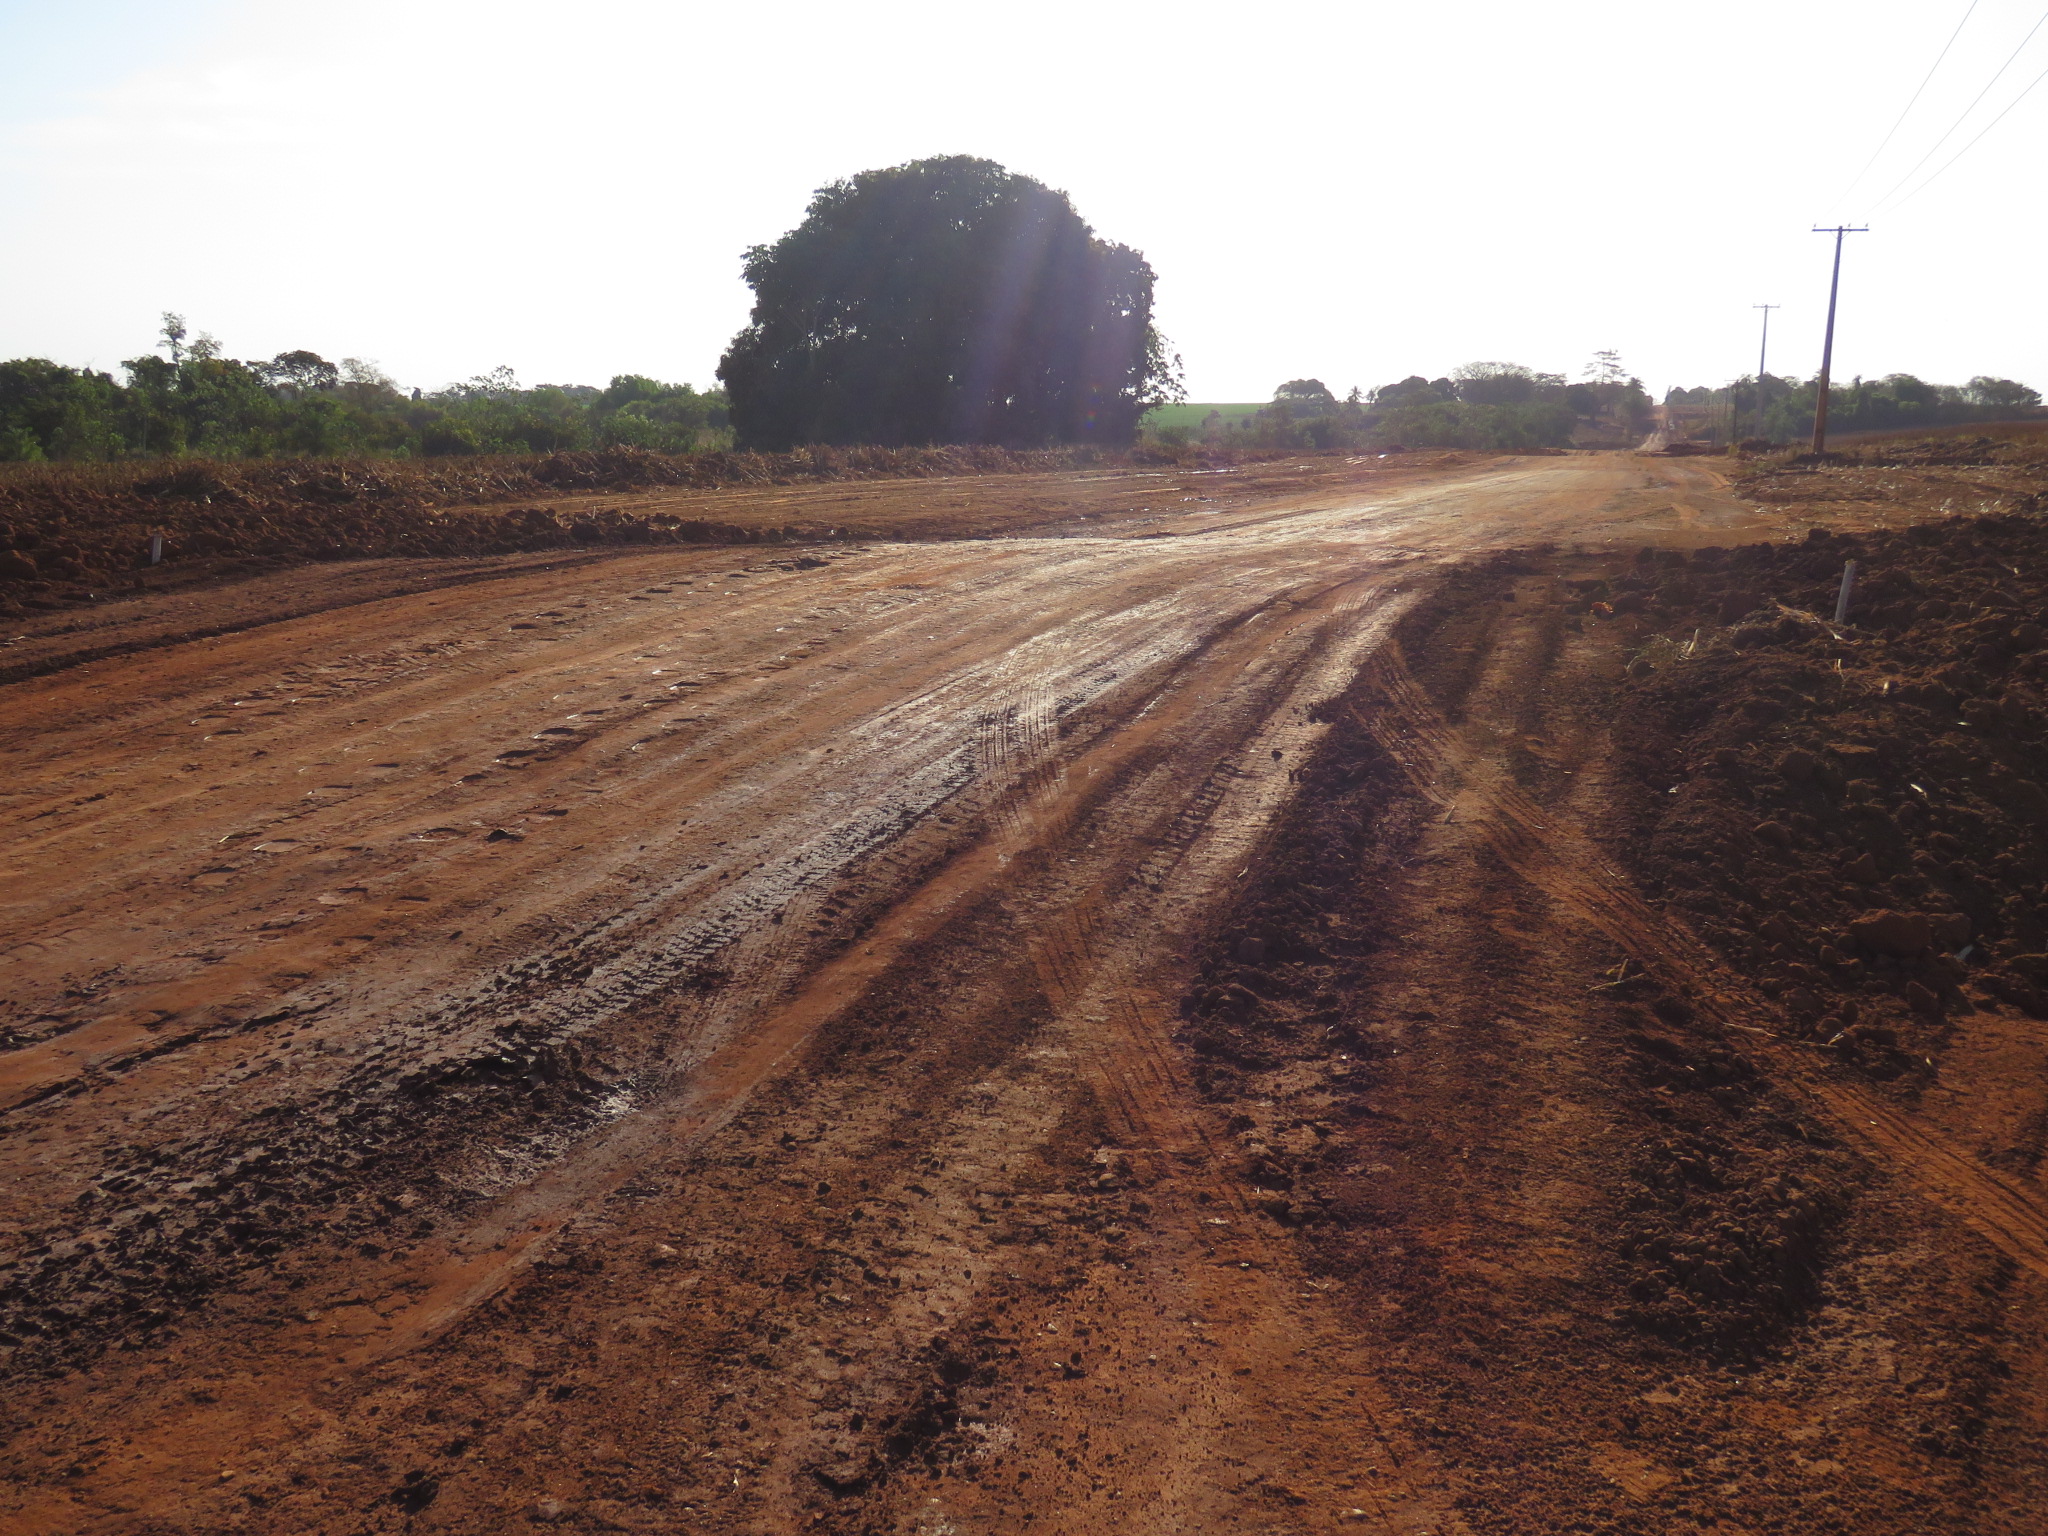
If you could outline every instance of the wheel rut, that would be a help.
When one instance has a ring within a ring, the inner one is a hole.
[[[1569,832],[1477,751],[1470,749],[1418,686],[1397,653],[1383,650],[1368,666],[1385,706],[1364,721],[1417,789],[1452,815],[1479,820],[1491,847],[1515,873],[1584,916],[1637,965],[1684,993],[1712,1022],[1751,1036],[1750,1051],[1767,1056],[1779,1081],[1796,1086],[1825,1110],[1829,1123],[1849,1142],[1905,1176],[1925,1197],[1961,1220],[2007,1256],[2037,1276],[2048,1278],[2048,1207],[2037,1194],[2000,1175],[1879,1096],[1831,1075],[1812,1060],[1813,1050],[1743,1021],[1773,1016],[1772,1011],[1682,926],[1641,898],[1625,878],[1607,866],[1588,841]]]

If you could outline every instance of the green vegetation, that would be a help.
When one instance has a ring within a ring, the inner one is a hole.
[[[1147,434],[1155,436],[1174,430],[1185,431],[1194,441],[1201,438],[1204,422],[1214,413],[1227,424],[1247,429],[1260,411],[1266,408],[1266,402],[1236,403],[1198,403],[1180,402],[1155,407],[1144,416],[1143,429]]]
[[[183,317],[166,314],[160,347],[168,356],[143,355],[122,364],[127,381],[34,358],[0,362],[0,461],[85,460],[187,456],[240,459],[298,456],[438,456],[634,447],[674,452],[727,445],[725,396],[634,375],[616,376],[607,387],[545,385],[524,389],[505,367],[431,394],[403,393],[372,364],[350,358],[336,364],[306,350],[283,353],[267,362],[227,360],[211,337],[190,338]]]
[[[1612,353],[1600,353],[1580,383],[1511,363],[1475,362],[1458,369],[1453,377],[1431,380],[1415,375],[1367,393],[1354,389],[1341,401],[1318,379],[1294,379],[1277,387],[1273,400],[1262,406],[1166,406],[1145,418],[1148,436],[1165,443],[1197,441],[1235,447],[1384,451],[1394,448],[1461,448],[1502,452],[1561,447],[1585,438],[1601,441],[1627,440],[1647,429],[1651,405],[1638,380],[1628,376]]]
[[[1064,443],[1126,444],[1149,408],[1179,397],[1176,368],[1151,325],[1153,271],[1139,252],[1098,239],[1062,193],[982,159],[951,155],[863,173],[818,191],[798,228],[747,255],[744,276],[756,295],[749,325],[734,341],[717,370],[729,393],[739,446],[773,451],[801,445],[979,443],[1021,448]]]
[[[1830,386],[1829,419],[1831,433],[1901,429],[2014,419],[2034,414],[2041,404],[2041,393],[2016,381],[1979,375],[1962,386],[1931,384],[1910,374],[1899,373],[1868,381],[1858,377],[1848,384]],[[1726,387],[1675,388],[1666,394],[1665,405],[1698,417],[1704,429],[1724,436],[1731,404],[1739,438],[1756,434],[1758,387],[1754,376],[1747,376]],[[1796,441],[1810,435],[1818,393],[1818,378],[1803,382],[1766,373],[1763,377],[1764,437],[1777,441]]]

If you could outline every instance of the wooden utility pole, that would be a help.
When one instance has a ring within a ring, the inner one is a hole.
[[[1832,350],[1843,236],[1852,232],[1867,232],[1868,226],[1837,226],[1830,228],[1815,226],[1812,232],[1831,233],[1836,237],[1822,361],[1818,386],[1811,451],[1816,454],[1825,452],[1831,370]]]
[[[1765,407],[1764,396],[1765,364],[1767,353],[1769,313],[1781,305],[1759,304],[1751,307],[1763,311],[1762,330],[1762,340],[1760,344],[1759,365],[1756,377],[1757,405],[1757,436],[1761,439],[1768,439],[1765,423]]]

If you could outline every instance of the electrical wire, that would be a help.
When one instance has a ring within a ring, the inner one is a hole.
[[[1993,129],[2037,87],[2048,78],[2048,70],[2044,70],[1990,122],[1938,169],[1895,204],[1894,208],[1903,207],[1935,181]]]
[[[1962,17],[1906,105],[1863,167],[1835,203],[1837,210],[1863,181],[1903,124],[1931,81],[1981,0],[1971,0]]]
[[[1992,77],[1945,132],[1915,164],[1873,206],[1872,211],[1876,212],[1910,182],[1962,125],[2048,20],[2048,12],[2044,12]]]

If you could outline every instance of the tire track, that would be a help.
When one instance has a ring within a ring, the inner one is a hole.
[[[442,1333],[516,1276],[577,1211],[602,1197],[649,1157],[698,1143],[728,1121],[756,1086],[786,1063],[818,1028],[897,964],[903,953],[1029,851],[1057,844],[1087,802],[1114,784],[1120,767],[1151,750],[1201,704],[1203,679],[1234,680],[1246,670],[1245,648],[1256,657],[1273,647],[1269,636],[1242,623],[1150,687],[1119,729],[1106,729],[1041,781],[1007,797],[1001,793],[1028,779],[1013,757],[1013,783],[988,786],[991,797],[1012,807],[996,817],[996,829],[894,908],[857,948],[815,970],[793,997],[756,1019],[744,1002],[727,1007],[690,1034],[687,1055],[674,1063],[682,1088],[664,1104],[648,1104],[614,1129],[601,1135],[450,1244],[451,1257],[435,1267],[426,1295],[360,1353],[359,1360],[390,1358]],[[751,896],[741,889],[650,956],[642,949],[561,993],[580,1029],[634,1005],[722,946],[710,941]],[[1336,687],[1362,647],[1382,637],[1393,622],[1391,613],[1364,627],[1311,673],[1311,688]],[[1306,722],[1306,698],[1297,691],[1286,696],[1303,719],[1283,722],[1279,732],[1300,748],[1325,729]],[[1240,827],[1218,858],[1247,859],[1263,824]],[[1286,775],[1269,772],[1259,815],[1269,812],[1285,792]],[[1107,683],[1125,677],[1090,654],[1081,663]],[[940,760],[948,772],[960,769],[971,744]],[[1371,588],[1348,599],[1347,608],[1359,606]],[[558,1025],[545,1038],[566,1034]]]
[[[1598,855],[1581,844],[1576,862],[1559,850],[1579,842],[1501,773],[1486,771],[1481,754],[1469,748],[1425,696],[1392,646],[1374,656],[1369,672],[1386,705],[1370,718],[1356,716],[1407,774],[1417,790],[1454,814],[1477,816],[1490,845],[1509,868],[1590,922],[1646,970],[1689,996],[1706,1016],[1724,1028],[1759,1034],[1739,1019],[1770,1015],[1768,1007],[1745,989],[1701,942],[1638,895],[1619,873],[1600,865],[1609,882],[1596,881],[1584,866]],[[1921,1193],[2035,1275],[2048,1279],[2048,1214],[2037,1196],[1987,1168],[1922,1123],[1870,1092],[1823,1072],[1803,1051],[1772,1034],[1757,1040],[1780,1076],[1818,1102],[1842,1137],[1885,1164],[1899,1168]]]
[[[1121,893],[1099,887],[1075,892],[1065,912],[1030,941],[1031,955],[1084,1079],[1108,1113],[1117,1153],[1128,1162],[1180,1262],[1161,1305],[1232,1322],[1216,1374],[1224,1384],[1253,1369],[1249,1362],[1315,1351],[1322,1372],[1314,1382],[1261,1380],[1253,1401],[1226,1384],[1190,1404],[1174,1426],[1180,1480],[1130,1530],[1200,1529],[1216,1513],[1216,1471],[1235,1456],[1251,1456],[1254,1486],[1272,1485],[1292,1501],[1351,1508],[1350,1519],[1370,1529],[1464,1531],[1444,1492],[1447,1479],[1405,1432],[1353,1340],[1301,1300],[1312,1295],[1292,1238],[1272,1227],[1233,1172],[1234,1149],[1205,1108],[1173,1036],[1178,1021],[1157,987],[1185,984],[1160,958],[1182,952],[1198,913],[1214,916],[1241,874],[1256,861],[1292,791],[1290,764],[1304,762],[1329,730],[1314,708],[1342,692],[1413,600],[1365,584],[1334,596],[1290,648],[1272,644],[1262,658],[1272,669],[1261,684],[1275,700],[1259,728],[1225,756],[1174,815]],[[1356,1464],[1375,1479],[1370,1488],[1321,1489],[1284,1444],[1247,1438],[1244,1426],[1318,1417],[1332,1378],[1350,1382],[1344,1412],[1357,1431]],[[1156,1309],[1135,1301],[1119,1311],[1144,1315]]]

